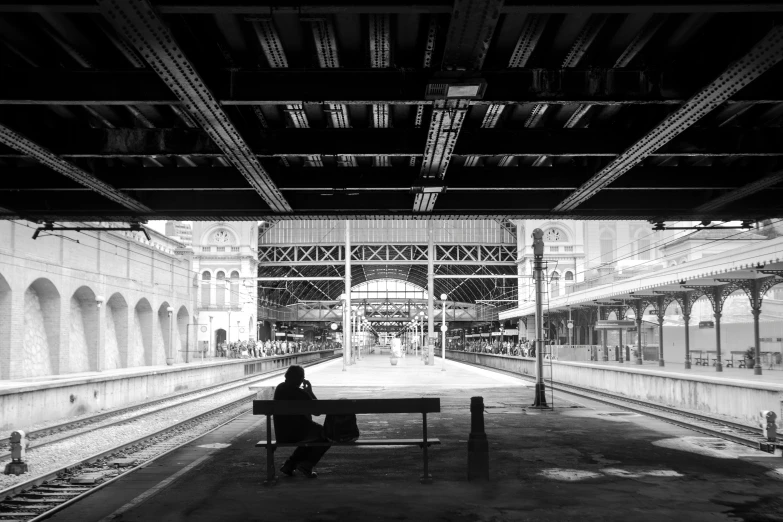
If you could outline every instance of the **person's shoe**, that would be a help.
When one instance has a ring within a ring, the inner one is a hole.
[[[290,461],[286,461],[280,469],[281,470],[279,471],[288,476],[293,476],[294,470],[294,468]]]
[[[299,465],[296,469],[306,477],[312,479],[317,478],[317,474],[314,470],[301,465]]]

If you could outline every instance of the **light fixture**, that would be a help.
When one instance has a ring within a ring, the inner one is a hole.
[[[447,298],[448,297],[447,294],[443,293],[444,294],[441,294],[440,298],[445,301]]]

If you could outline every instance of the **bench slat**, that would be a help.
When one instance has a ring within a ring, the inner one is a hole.
[[[253,415],[295,415],[352,414],[378,414],[401,413],[435,413],[440,412],[440,398],[406,398],[402,399],[359,399],[317,400],[313,401],[301,400],[253,400]]]
[[[312,447],[335,446],[361,446],[402,445],[419,445],[423,444],[423,439],[360,439],[354,442],[342,443],[320,442],[303,442],[277,443],[274,439],[270,445],[280,447]],[[428,444],[442,444],[438,438],[428,438]],[[267,447],[267,442],[263,440],[254,445],[257,447]]]

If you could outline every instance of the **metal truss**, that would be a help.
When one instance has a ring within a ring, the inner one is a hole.
[[[275,26],[271,18],[266,19],[258,19],[253,21],[252,25],[260,44],[263,52],[271,68],[288,68],[289,66],[282,44]]]
[[[375,299],[357,299],[351,304],[363,309],[365,318],[376,326],[399,326],[399,323],[409,321],[423,312],[428,313],[428,304],[426,299],[401,299],[397,300]],[[287,307],[291,313],[292,319],[299,322],[308,321],[328,321],[337,322],[341,320],[343,312],[341,301],[304,301]],[[447,301],[446,306],[446,321],[466,322],[479,320],[476,304]],[[442,308],[440,302],[437,307],[439,319]]]
[[[390,16],[386,14],[371,14],[369,17],[370,29],[369,33],[370,39],[370,62],[371,68],[389,68],[391,63],[390,20]],[[372,104],[372,110],[373,124],[374,128],[389,128],[389,104]],[[375,156],[374,163],[375,166],[390,166],[388,155]]]
[[[293,212],[290,206],[243,139],[175,40],[165,23],[148,0],[140,0],[130,3],[117,0],[99,0],[98,4],[103,14],[139,51],[201,126],[274,212]]]
[[[689,100],[635,144],[623,153],[554,208],[554,212],[567,212],[572,211],[639,163],[645,158],[669,142],[704,116],[780,61],[783,57],[783,26],[776,26],[745,55],[734,63],[721,75]]]
[[[110,200],[130,210],[141,213],[153,212],[150,208],[119,190],[97,178],[93,175],[60,157],[0,123],[0,143],[19,151],[26,155],[34,158],[43,165],[71,179]]]
[[[326,265],[344,262],[345,247],[336,245],[312,245],[308,246],[258,246],[258,257],[260,265]],[[438,264],[456,264],[465,263],[507,265],[516,265],[516,250],[514,246],[504,245],[436,245],[434,262]],[[427,264],[427,245],[390,245],[352,245],[351,250],[351,261],[365,264]],[[498,274],[498,278],[504,277]]]

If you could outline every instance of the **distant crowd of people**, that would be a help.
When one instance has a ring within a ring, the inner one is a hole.
[[[341,345],[339,342],[325,341],[314,342],[306,341],[251,341],[228,342],[224,341],[217,345],[217,356],[229,358],[259,358],[298,353],[340,349]]]
[[[447,346],[449,349],[477,353],[485,353],[531,357],[535,355],[535,350],[534,343],[524,339],[520,342],[510,341],[490,341],[482,339],[483,340],[468,341],[464,343],[461,341],[457,341]]]

